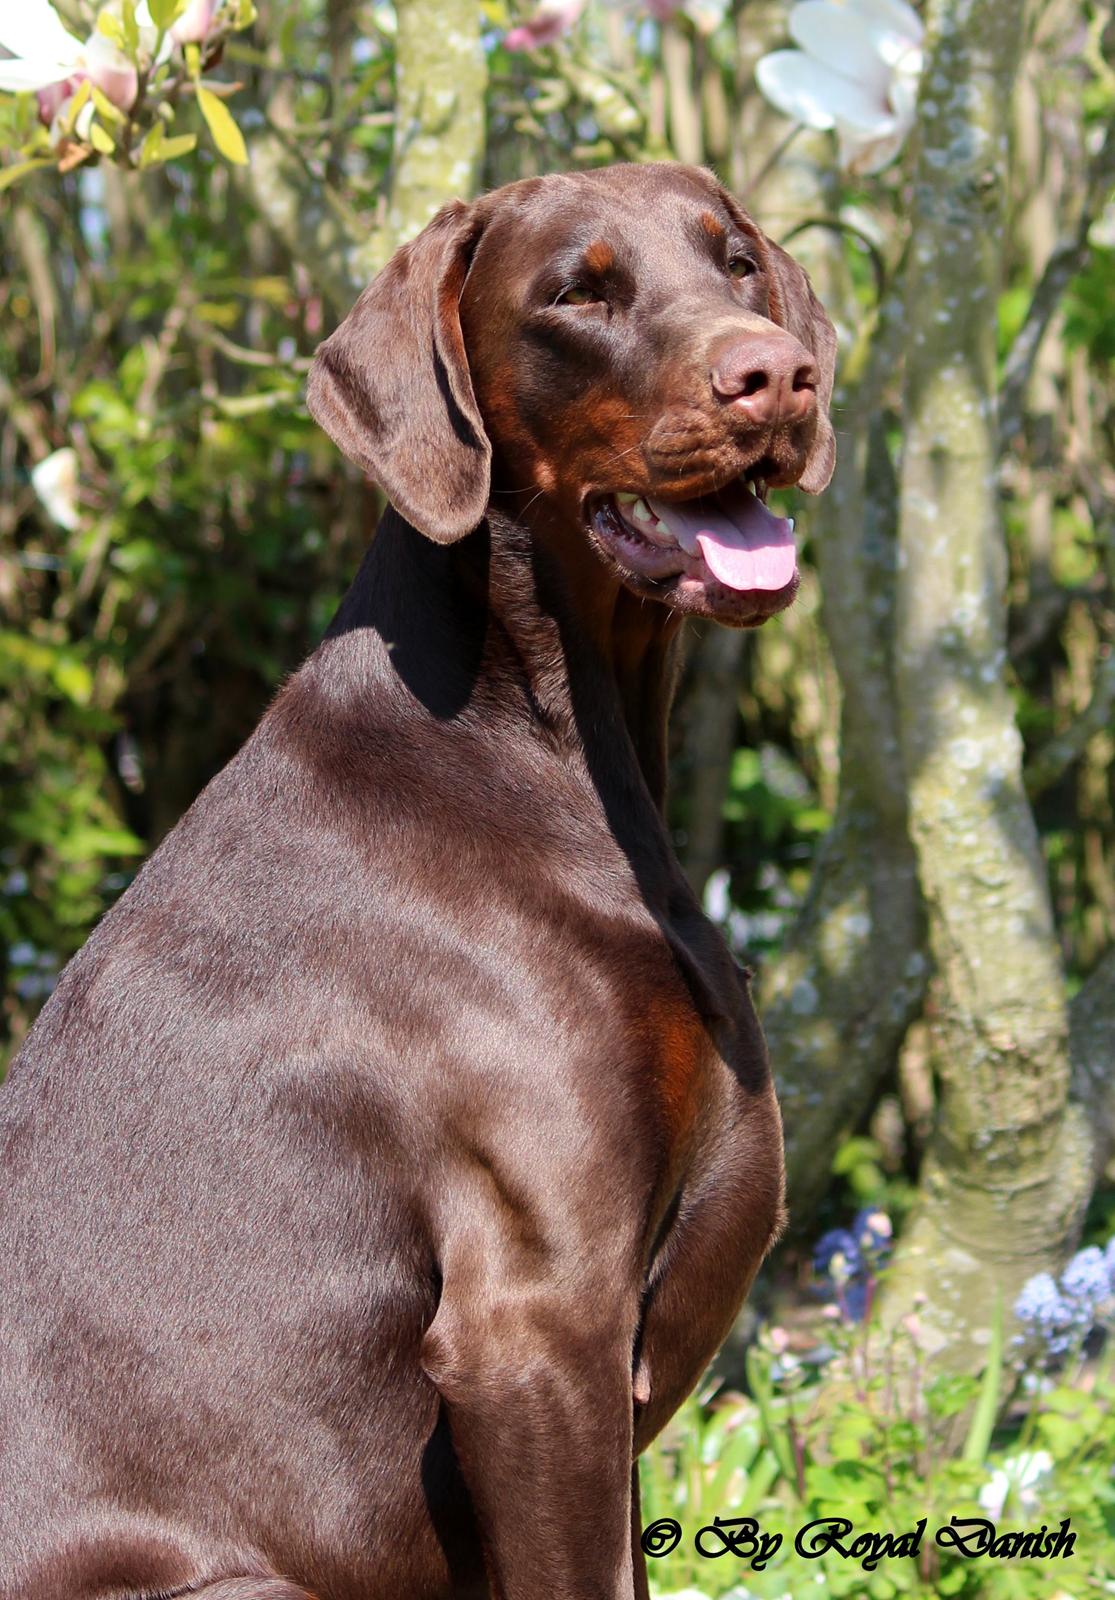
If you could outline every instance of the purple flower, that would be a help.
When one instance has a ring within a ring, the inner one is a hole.
[[[862,1270],[864,1262],[856,1236],[850,1230],[837,1228],[825,1233],[815,1247],[813,1259],[814,1271],[819,1275],[827,1275],[836,1283],[846,1282]]]
[[[840,1297],[841,1307],[847,1320],[858,1323],[864,1321],[870,1302],[869,1283],[858,1278],[844,1285]]]
[[[860,1210],[853,1221],[851,1231],[864,1255],[874,1260],[879,1260],[889,1252],[893,1232],[890,1220],[886,1213],[875,1207],[867,1207]]]

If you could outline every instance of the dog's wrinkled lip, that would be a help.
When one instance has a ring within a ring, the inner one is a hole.
[[[799,584],[792,521],[777,516],[766,507],[767,463],[761,460],[742,474],[686,498],[637,495],[631,492],[594,493],[586,498],[585,515],[591,535],[631,589],[679,609],[741,626],[755,626],[791,604]]]

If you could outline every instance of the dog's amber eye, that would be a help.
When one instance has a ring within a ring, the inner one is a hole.
[[[596,301],[599,297],[591,290],[583,286],[573,285],[562,291],[557,297],[554,303],[558,305],[584,305]]]
[[[738,256],[730,259],[726,265],[730,276],[737,280],[741,280],[752,275],[757,270],[754,262],[746,257]]]

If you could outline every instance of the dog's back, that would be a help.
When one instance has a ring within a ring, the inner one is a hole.
[[[327,1549],[372,1557],[376,1519],[390,1527],[393,1497],[413,1497],[397,1468],[434,1431],[437,1396],[419,1382],[414,1353],[435,1306],[430,1265],[415,1214],[404,1097],[387,1057],[398,1042],[375,1032],[375,907],[353,905],[366,882],[342,837],[322,833],[312,785],[268,724],[213,782],[66,970],[0,1094],[0,1485],[0,1593],[8,1600],[55,1600],[94,1591],[152,1569],[136,1552],[166,1547],[165,1572],[177,1582],[195,1543],[218,1570],[256,1555],[245,1533],[267,1530],[270,1553],[304,1569],[312,1550],[275,1550],[274,1529],[300,1530]],[[375,1424],[388,1474],[366,1453],[369,1413],[382,1393],[391,1394]],[[105,1526],[115,1530],[108,1552],[98,1547]]]
[[[574,1017],[616,1071],[615,1138],[621,1140],[623,1036],[617,1011],[625,933],[641,949],[661,943],[600,812],[532,740],[502,739],[493,765],[483,725],[441,724],[401,684],[378,635],[356,627],[327,642],[285,689],[241,754],[210,784],[62,975],[0,1093],[0,1418],[0,1598],[70,1600],[200,1582],[224,1571],[296,1572],[331,1596],[465,1593],[482,1580],[469,1503],[418,1350],[438,1306],[432,1192],[445,1129],[485,1141],[482,1095],[499,1095],[516,1123],[565,1119],[571,1093],[555,1038],[559,1011]],[[602,892],[608,921],[616,983],[583,947]],[[533,782],[559,803],[519,816],[501,789],[526,793]],[[443,810],[430,797],[433,770],[448,789]],[[534,951],[531,984],[521,982],[524,943]]]

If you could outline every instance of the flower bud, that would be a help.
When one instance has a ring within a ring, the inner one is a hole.
[[[113,104],[123,111],[129,110],[135,102],[138,91],[138,81],[136,68],[121,51],[100,33],[93,33],[84,46],[86,71],[88,76]]]
[[[63,106],[73,94],[78,82],[77,77],[69,77],[39,89],[36,93],[40,122],[49,127]]]
[[[170,30],[171,38],[180,45],[203,42],[211,27],[220,0],[188,0],[185,10],[172,26]]]

